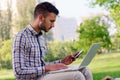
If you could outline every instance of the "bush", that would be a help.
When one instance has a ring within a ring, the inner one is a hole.
[[[48,45],[48,51],[45,56],[45,61],[53,61],[64,58],[66,56],[69,54],[70,54],[75,51],[72,49],[73,42],[66,41],[62,42],[64,41],[60,42],[61,41],[57,42],[53,41],[55,42],[50,42],[48,43],[49,47]]]
[[[1,68],[11,69],[12,67],[12,63],[11,65],[12,61],[12,54],[11,47],[12,43],[11,40],[7,40],[3,42],[2,41],[2,46],[0,50],[0,63],[1,67],[0,65]]]

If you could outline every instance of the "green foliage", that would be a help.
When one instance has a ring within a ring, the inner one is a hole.
[[[0,10],[0,41],[2,41],[10,39],[10,32],[11,28],[12,16],[11,4],[12,3],[8,2],[7,3],[8,8],[5,10]],[[1,43],[0,46],[1,48]]]
[[[20,30],[27,26],[31,21],[33,18],[34,7],[35,5],[35,0],[17,0],[17,5],[18,13],[18,17],[15,22],[15,25],[16,29]]]
[[[120,0],[96,0],[92,3],[95,5],[99,5],[104,7],[109,11],[111,16],[113,19],[114,21],[115,19],[115,23],[118,27],[117,28],[117,33],[114,35],[117,36],[118,40],[117,38],[117,42],[120,42],[118,41],[120,38],[119,34],[120,36]],[[117,45],[119,44],[115,44]],[[116,46],[116,47],[117,47],[118,46]],[[119,47],[119,49],[120,49],[120,48]]]
[[[79,35],[79,39],[78,44],[83,45],[82,47],[86,48],[84,49],[87,50],[89,46],[93,43],[98,42],[103,42],[102,45],[103,47],[107,49],[111,48],[112,43],[111,42],[108,30],[107,31],[107,26],[103,24],[100,24],[100,18],[99,17],[95,17],[95,18],[88,19],[83,22],[80,26],[78,30]]]
[[[55,42],[49,42],[49,44],[47,45],[49,45],[48,49],[48,53],[46,53],[45,58],[46,61],[52,61],[64,58],[65,56],[72,53],[73,52],[75,51],[73,49],[72,51],[72,46],[73,42],[67,42],[69,41],[61,42],[57,42],[53,41]]]
[[[120,14],[119,16],[120,12],[119,9],[120,11],[120,1],[118,0],[94,0],[96,1],[92,3],[95,4],[97,4],[106,8],[109,10],[111,15],[116,22],[117,25],[120,26]]]
[[[12,68],[12,57],[11,44],[12,46],[11,40],[7,40],[2,43],[3,45],[0,50],[0,66],[1,64],[0,68],[8,68],[6,69]]]
[[[77,51],[82,50],[84,51],[84,54],[80,55],[82,56],[86,55],[86,54],[90,47],[90,43],[89,46],[87,42],[84,42],[87,40],[81,39],[80,40],[75,42],[73,46],[73,49]]]

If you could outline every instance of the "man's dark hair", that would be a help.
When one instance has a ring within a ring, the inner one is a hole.
[[[41,2],[43,3],[39,3],[35,8],[34,13],[34,17],[35,19],[38,14],[43,14],[45,17],[48,13],[52,13],[51,12],[56,14],[57,16],[59,13],[59,12],[58,10],[55,6],[48,2]]]

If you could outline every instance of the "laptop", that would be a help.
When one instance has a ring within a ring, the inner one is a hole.
[[[49,73],[57,73],[62,72],[75,71],[79,70],[84,67],[87,66],[88,66],[88,65],[92,60],[95,55],[100,47],[101,43],[102,42],[96,42],[98,43],[93,43],[87,53],[86,56],[85,56],[80,64],[81,65],[75,66],[70,66],[66,69],[62,69],[54,71],[50,71]]]

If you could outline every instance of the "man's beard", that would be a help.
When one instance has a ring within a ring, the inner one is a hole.
[[[43,24],[40,26],[39,25],[39,29],[45,31],[43,32],[48,32]]]

